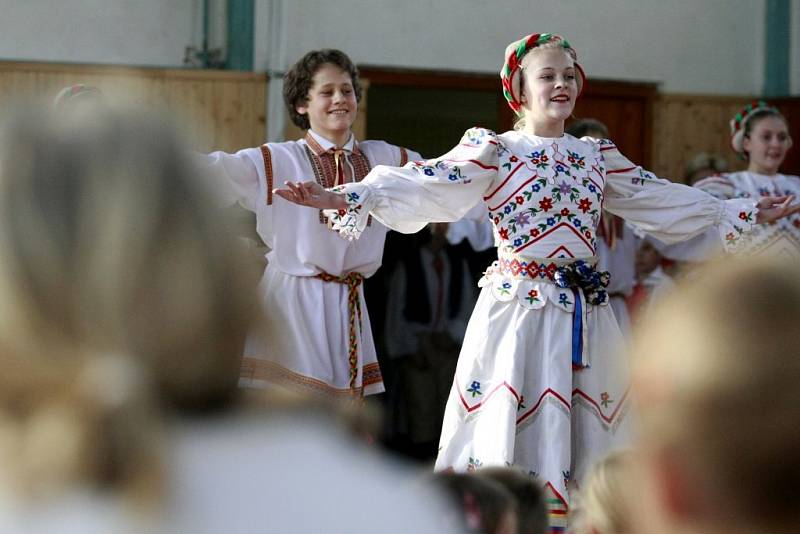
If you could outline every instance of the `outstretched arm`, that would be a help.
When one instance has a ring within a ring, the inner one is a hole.
[[[685,241],[715,227],[726,249],[731,252],[738,249],[742,236],[751,230],[754,224],[771,222],[799,211],[800,207],[792,205],[793,197],[764,197],[759,200],[740,198],[721,200],[699,189],[661,179],[627,160],[610,141],[593,141],[598,143],[606,166],[605,209],[622,217],[634,226],[667,244]]]
[[[300,205],[312,207],[320,209],[334,209],[338,210],[347,208],[347,204],[343,193],[333,192],[325,189],[316,182],[312,181],[300,182],[296,182],[287,181],[286,187],[274,189],[275,194],[286,200]]]
[[[363,230],[370,215],[388,227],[403,233],[414,233],[430,222],[451,222],[459,219],[481,199],[497,175],[499,142],[495,133],[484,129],[475,128],[467,131],[459,144],[445,155],[431,160],[410,162],[403,167],[376,166],[361,182],[348,184],[327,190],[312,182],[287,183],[286,187],[276,190],[275,194],[292,202],[325,210],[333,228],[348,238],[357,238]]]

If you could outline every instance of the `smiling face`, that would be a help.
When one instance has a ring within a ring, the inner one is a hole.
[[[346,142],[350,135],[350,128],[356,117],[357,111],[357,101],[350,74],[333,64],[327,63],[320,67],[314,75],[312,86],[309,91],[307,102],[296,107],[298,113],[307,115],[312,130],[340,146]]]
[[[759,119],[753,123],[749,133],[743,139],[743,149],[748,155],[749,162],[748,171],[769,175],[776,174],[784,160],[788,151],[793,146],[786,122],[782,117],[775,115],[770,115]]]
[[[578,92],[575,63],[567,52],[560,48],[532,50],[523,61],[523,87],[522,106],[527,130],[539,136],[559,136],[563,133],[564,121],[572,114]]]

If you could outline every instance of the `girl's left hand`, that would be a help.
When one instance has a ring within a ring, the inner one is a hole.
[[[780,197],[771,196],[763,197],[758,201],[757,205],[759,209],[756,219],[756,223],[761,224],[774,222],[784,217],[800,212],[800,204],[791,205],[791,202],[795,199],[795,195],[779,196]]]
[[[325,189],[317,183],[311,181],[295,183],[287,181],[286,188],[276,188],[272,192],[284,199],[297,204],[322,209],[347,209],[347,204],[343,194],[335,193],[329,191]]]

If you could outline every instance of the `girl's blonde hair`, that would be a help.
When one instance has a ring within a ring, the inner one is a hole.
[[[632,453],[628,451],[616,451],[609,454],[597,463],[588,474],[584,483],[581,487],[577,504],[571,513],[571,534],[625,534],[633,531],[630,518],[633,507],[631,502],[632,486],[635,478],[632,473]]]
[[[800,462],[796,453],[800,448],[800,358],[800,336],[796,335],[800,319],[800,270],[796,261],[753,258],[707,267],[658,305],[643,323],[632,352],[636,390],[643,416],[642,442],[646,450],[672,452],[682,469],[683,475],[714,509],[711,514],[722,512],[738,524],[774,531],[796,531],[800,523],[800,497],[795,486],[800,477]]]
[[[13,477],[18,489],[34,494],[82,485],[120,489],[156,483],[158,473],[155,407],[171,410],[211,410],[230,402],[236,395],[240,348],[249,317],[252,278],[201,182],[201,173],[191,165],[185,149],[167,125],[132,113],[84,109],[56,117],[40,109],[20,112],[0,134],[0,361],[5,372],[0,375],[0,449],[4,473]]]

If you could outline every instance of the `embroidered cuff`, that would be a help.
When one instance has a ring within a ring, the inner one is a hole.
[[[758,211],[756,201],[744,198],[737,198],[728,200],[723,202],[719,217],[718,226],[720,233],[726,252],[733,253],[740,249],[745,234],[751,231],[755,222]]]
[[[324,215],[328,218],[330,228],[339,233],[341,237],[349,240],[358,239],[366,226],[369,215],[368,201],[370,190],[366,185],[358,183],[351,183],[329,189],[330,191],[344,194],[347,205],[346,209],[337,210],[331,209],[323,210]]]

